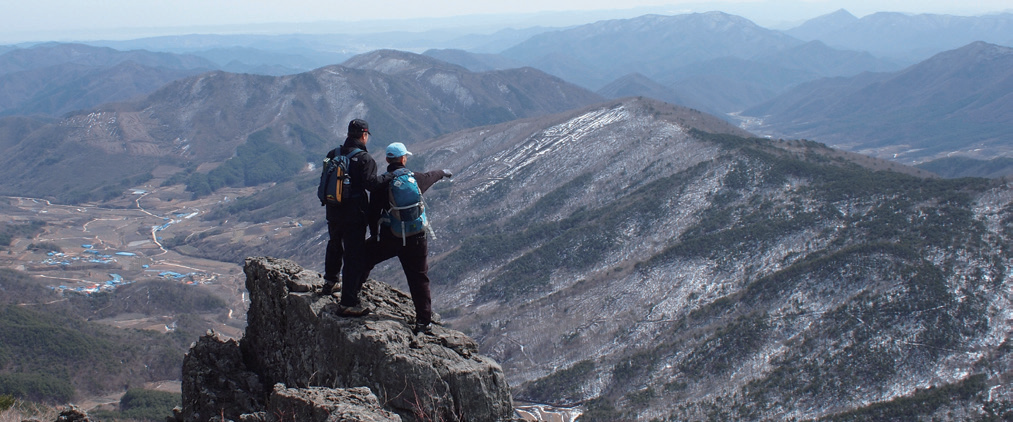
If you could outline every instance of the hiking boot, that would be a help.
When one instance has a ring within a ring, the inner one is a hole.
[[[414,324],[413,331],[414,334],[424,333],[425,334],[432,334],[432,327],[431,323],[418,323],[418,322]]]
[[[336,282],[331,280],[325,280],[325,282],[321,288],[315,293],[319,296],[328,296],[332,295],[334,287],[336,284]]]
[[[360,317],[369,314],[370,310],[360,305],[351,306],[347,306],[339,304],[336,311],[337,315],[341,316],[350,317]]]

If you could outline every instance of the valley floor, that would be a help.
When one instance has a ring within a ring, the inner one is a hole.
[[[171,200],[171,197],[189,197],[177,186],[154,191],[136,191],[118,203],[97,205],[58,205],[45,200],[20,197],[5,197],[6,205],[0,207],[0,218],[12,225],[37,221],[45,222],[44,231],[33,238],[14,238],[5,254],[0,255],[0,266],[26,272],[46,287],[69,295],[90,295],[119,288],[136,282],[161,279],[188,285],[214,286],[214,291],[229,304],[228,317],[214,325],[215,330],[226,336],[239,338],[245,325],[245,289],[241,263],[221,262],[187,256],[164,247],[165,240],[180,234],[194,235],[213,227],[197,218],[221,197],[196,201]],[[173,315],[157,315],[123,314],[98,321],[121,328],[134,328],[166,332],[172,330]]]

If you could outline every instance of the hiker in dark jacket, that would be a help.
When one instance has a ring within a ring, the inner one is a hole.
[[[397,142],[389,145],[386,150],[387,172],[381,176],[379,182],[371,193],[369,213],[369,223],[374,233],[379,233],[378,237],[372,237],[367,242],[367,260],[366,270],[363,274],[363,281],[375,265],[392,257],[398,256],[405,275],[416,312],[416,319],[413,331],[417,333],[430,333],[432,314],[430,284],[427,257],[428,251],[427,230],[401,238],[390,225],[380,225],[381,216],[391,212],[390,196],[388,189],[398,170],[405,168],[409,152],[402,143]],[[452,177],[450,170],[436,170],[423,173],[411,173],[418,187],[419,192],[423,193],[439,180]]]
[[[349,154],[357,148],[363,150],[350,157],[348,172],[350,180],[348,198],[338,205],[327,204],[326,210],[329,238],[326,251],[324,279],[325,283],[320,293],[324,295],[330,295],[341,271],[341,294],[338,310],[338,315],[349,316],[362,316],[370,311],[360,303],[358,296],[362,283],[366,264],[365,241],[367,227],[368,191],[374,190],[379,180],[375,162],[366,149],[366,143],[370,137],[368,123],[361,119],[354,119],[349,123],[346,140],[342,146],[328,154],[328,158],[333,158],[337,154]]]

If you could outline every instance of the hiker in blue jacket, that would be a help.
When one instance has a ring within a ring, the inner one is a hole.
[[[338,281],[338,275],[341,271],[341,295],[337,313],[343,316],[361,316],[369,313],[369,309],[361,304],[358,297],[361,287],[366,264],[365,241],[368,223],[366,215],[369,203],[367,192],[374,190],[379,182],[375,160],[371,157],[366,149],[366,143],[371,136],[367,121],[360,119],[354,119],[348,125],[346,140],[340,148],[331,151],[327,157],[332,159],[338,154],[349,155],[348,175],[350,179],[348,197],[339,204],[326,204],[326,215],[329,237],[326,250],[324,279],[325,283],[320,292],[323,295],[331,295],[333,288]]]
[[[379,235],[367,241],[367,263],[363,281],[375,265],[392,257],[398,256],[406,278],[416,313],[416,319],[413,329],[415,333],[431,333],[432,306],[427,257],[428,251],[427,234],[428,224],[421,195],[440,179],[453,177],[449,170],[437,170],[421,173],[409,172],[406,167],[407,156],[412,155],[401,142],[394,142],[386,148],[387,173],[383,174],[371,194],[369,213],[370,231]],[[411,188],[416,199],[409,201],[418,203],[397,205],[396,190],[400,184],[417,185]]]

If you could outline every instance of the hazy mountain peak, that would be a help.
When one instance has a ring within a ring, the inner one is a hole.
[[[655,78],[672,75],[674,64],[684,64],[729,57],[744,59],[793,47],[802,42],[780,32],[763,28],[745,18],[721,12],[708,12],[670,16],[647,15],[631,19],[602,21],[565,30],[541,34],[503,52],[503,55],[590,88],[598,89],[635,69],[648,77]]]
[[[691,25],[698,29],[709,29],[724,28],[728,29],[741,28],[763,28],[746,18],[720,11],[703,12],[675,15],[665,15],[651,14],[631,19],[627,19],[601,22],[585,25],[585,27],[603,26],[598,24],[617,25],[625,29],[640,32],[668,28],[681,25]]]
[[[795,28],[785,31],[790,35],[806,41],[821,39],[827,35],[845,28],[856,23],[860,20],[845,9],[841,9],[832,13],[820,16],[807,21]]]
[[[845,9],[843,8],[829,14],[823,16],[823,17],[844,20],[857,20],[859,19]]]
[[[652,80],[646,76],[641,73],[637,72],[632,72],[632,73],[625,75],[613,82],[613,84],[618,83],[633,83],[643,85],[650,85],[655,88],[662,88],[663,86]]]
[[[930,69],[936,71],[943,69],[951,69],[946,74],[962,69],[975,68],[982,65],[992,66],[995,60],[1013,60],[1013,48],[993,44],[981,41],[977,41],[963,47],[940,53],[918,64],[907,69],[904,73],[908,74]],[[991,80],[991,74],[982,74],[975,72],[974,76],[968,75],[962,77],[982,81]],[[1002,71],[1004,75],[1009,72]]]
[[[351,68],[367,70],[373,70],[390,75],[398,75],[416,73],[434,68],[438,68],[463,72],[468,72],[465,68],[424,55],[395,50],[379,50],[355,56],[346,61],[343,65]]]
[[[988,58],[1008,56],[1013,54],[1013,48],[989,43],[982,41],[976,41],[962,48],[950,52],[953,53],[964,53],[970,56],[981,58]],[[940,53],[944,55],[948,53]]]
[[[754,22],[744,17],[737,15],[735,15],[720,11],[710,11],[706,12],[703,12],[687,15],[688,16],[696,15],[707,19],[713,22],[733,22],[739,24],[743,24],[757,26]]]
[[[860,18],[858,18],[843,8],[834,12],[814,18],[802,24],[799,28],[808,26],[815,27],[821,27],[825,30],[830,29],[835,29],[858,22]]]
[[[907,13],[888,11],[881,11],[873,13],[862,18],[860,20],[870,21],[887,20],[902,18],[908,18],[918,16],[928,16],[926,15],[915,15]]]
[[[497,54],[475,53],[458,49],[432,49],[424,52],[423,55],[437,59],[445,62],[462,66],[474,72],[481,72],[500,69],[512,69],[525,66],[524,65]]]

